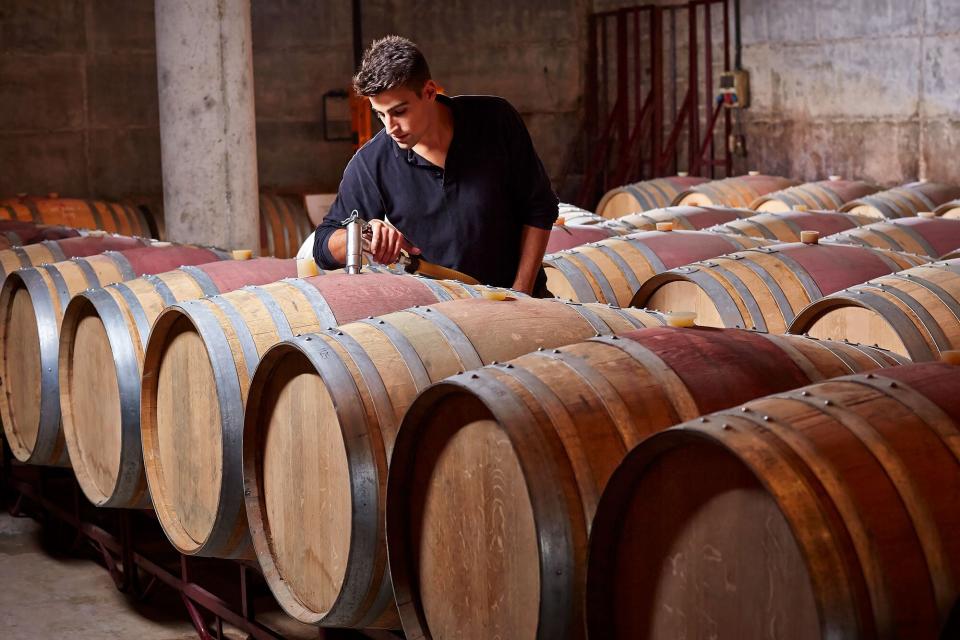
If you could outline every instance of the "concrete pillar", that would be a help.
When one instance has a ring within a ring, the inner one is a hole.
[[[212,244],[231,249],[259,249],[258,192],[250,0],[155,0],[160,127],[166,232],[170,240]]]

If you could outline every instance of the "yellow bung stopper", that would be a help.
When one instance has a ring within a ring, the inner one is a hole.
[[[59,198],[59,194],[56,192],[49,192],[48,194],[48,198],[52,199],[56,199]]]
[[[98,229],[93,229],[95,230],[90,230],[87,235],[89,236],[98,237],[102,237],[107,235],[107,231]]]
[[[829,181],[833,182],[842,180],[842,176],[838,175],[831,175],[827,177]]]
[[[809,230],[801,231],[800,239],[802,243],[807,244],[818,244],[820,235],[818,231]]]
[[[666,222],[660,222],[656,223],[656,231],[667,232],[673,231],[673,222],[668,221]]]
[[[689,175],[687,171],[678,171],[677,174],[678,177],[686,177]]]
[[[565,226],[566,222],[566,220],[562,217],[558,217],[554,223],[554,225],[559,226]]]
[[[297,275],[301,278],[316,276],[320,274],[318,266],[313,258],[304,258],[300,259],[297,259]]]
[[[253,254],[252,250],[248,249],[241,249],[232,251],[232,256],[234,260],[247,260],[251,259]]]
[[[508,296],[506,292],[502,290],[484,289],[482,292],[482,296],[487,299],[497,301],[502,301],[506,300]]]
[[[756,176],[760,175],[760,172],[756,170],[750,170],[747,175],[750,176]]]
[[[690,311],[677,311],[666,313],[667,326],[676,327],[691,327],[695,326],[695,322],[697,317],[697,313]]]
[[[936,214],[932,211],[921,211],[917,213],[917,215],[922,218],[934,218]]]
[[[152,241],[151,246],[156,248],[163,247],[167,247],[172,246],[172,242],[160,241]]]
[[[960,350],[950,350],[941,352],[940,357],[941,361],[953,365],[960,365]]]
[[[796,205],[792,208],[796,211],[800,211],[803,212],[808,211],[808,207],[807,205],[799,204],[801,205]]]

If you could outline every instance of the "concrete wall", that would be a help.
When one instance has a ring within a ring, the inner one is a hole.
[[[960,157],[955,153],[960,135],[960,4],[954,0],[861,0],[850,2],[796,2],[792,0],[742,0],[743,64],[751,73],[753,104],[745,114],[751,164],[767,171],[805,179],[821,178],[832,172],[890,185],[916,178],[960,182]]]

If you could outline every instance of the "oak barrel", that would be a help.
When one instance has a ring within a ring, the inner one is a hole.
[[[42,264],[59,262],[75,258],[87,257],[108,251],[122,251],[150,245],[151,241],[145,238],[93,233],[81,237],[58,240],[47,240],[29,245],[0,250],[0,283],[13,271],[20,268],[38,266]]]
[[[159,243],[164,246],[150,246],[121,251],[109,251],[98,255],[18,270],[7,276],[0,293],[0,415],[5,433],[15,456],[22,462],[47,465],[64,465],[67,461],[61,428],[58,366],[59,332],[62,314],[72,296],[83,290],[132,279],[144,274],[168,271],[183,264],[199,264],[227,258],[227,254],[211,249]]]
[[[154,323],[145,349],[141,396],[141,434],[146,475],[154,508],[169,539],[184,554],[225,557],[250,557],[251,549],[242,502],[240,451],[245,399],[260,357],[270,346],[299,334],[318,331],[361,318],[449,299],[479,296],[482,289],[449,281],[433,281],[422,277],[368,272],[358,275],[334,274],[302,279],[290,279],[261,286],[247,287],[218,296],[180,302],[164,308]]]
[[[916,362],[935,360],[945,351],[960,349],[960,259],[919,266],[848,288],[816,301],[800,312],[789,328],[792,333],[803,333],[822,338],[845,339],[878,345],[909,357]]]
[[[60,401],[64,436],[71,465],[83,492],[93,504],[103,507],[149,507],[150,502],[143,470],[140,431],[141,373],[145,348],[151,325],[163,309],[176,302],[235,290],[245,286],[263,284],[297,276],[296,261],[271,258],[261,258],[247,261],[230,260],[190,266],[82,292],[74,296],[66,308],[61,325],[59,356]]]
[[[98,229],[125,235],[149,237],[158,237],[150,219],[138,208],[127,204],[88,199],[26,196],[0,201],[0,219],[20,220],[41,224],[62,225],[75,228]]]
[[[578,640],[585,637],[583,614],[588,535],[600,493],[623,456],[644,438],[671,425],[766,394],[783,391],[832,377],[897,364],[899,359],[876,349],[740,330],[661,328],[597,338],[559,349],[533,353],[503,364],[452,377],[425,390],[407,411],[394,448],[388,483],[387,534],[391,573],[407,638],[425,638]]]
[[[262,255],[280,258],[293,258],[306,238],[314,231],[302,196],[265,194],[260,194],[260,230]]]
[[[33,244],[47,240],[56,240],[86,235],[79,230],[61,225],[47,225],[11,220],[0,220],[0,250],[6,250],[16,247]]]
[[[764,195],[752,202],[750,207],[761,212],[781,213],[801,207],[812,210],[836,211],[847,202],[870,195],[880,190],[877,186],[859,181],[846,180],[833,176],[828,180],[806,183]]]
[[[637,182],[612,189],[605,194],[597,205],[597,214],[603,218],[614,219],[630,214],[670,206],[678,194],[695,186],[710,181],[706,178],[695,176],[683,176],[679,175]]]
[[[623,229],[608,228],[596,224],[590,225],[568,224],[554,224],[551,229],[546,248],[544,253],[548,254],[580,246],[588,243],[595,242],[611,237],[624,234],[629,232]]]
[[[596,335],[628,331],[642,325],[662,325],[664,318],[637,310],[621,310],[602,305],[575,305],[552,300],[521,299],[498,302],[480,299],[445,302],[341,326],[335,331],[288,340],[266,352],[250,387],[244,436],[244,494],[257,559],[274,594],[287,612],[304,622],[346,627],[397,626],[398,621],[386,565],[383,517],[387,471],[393,440],[405,409],[425,387],[447,376],[540,349],[551,349]]]
[[[919,254],[935,259],[942,257],[960,245],[960,219],[954,219],[938,217],[906,217],[875,222],[862,227],[834,235],[825,241],[847,244],[854,244]]]
[[[641,213],[632,214],[616,219],[607,220],[596,225],[603,228],[612,229],[619,235],[641,231],[650,231],[656,229],[657,224],[665,222],[673,222],[675,229],[698,230],[729,222],[733,220],[751,217],[757,213],[753,210],[740,208],[716,207],[671,206]]]
[[[935,215],[949,219],[955,219],[960,218],[960,199],[955,199],[941,205],[934,210]]]
[[[594,213],[571,204],[561,202],[558,206],[558,220],[562,220],[566,224],[590,225],[599,223],[604,221],[604,218]]]
[[[748,208],[758,198],[768,193],[784,189],[799,184],[795,181],[784,177],[762,175],[751,172],[750,174],[704,183],[677,194],[672,203],[676,205],[703,206],[720,206]]]
[[[715,231],[727,234],[737,234],[783,242],[800,242],[802,231],[816,231],[822,236],[827,236],[872,223],[873,219],[842,213],[826,211],[789,211],[781,213],[762,213],[743,219],[739,219],[707,229],[711,231]]]
[[[921,256],[852,245],[791,243],[751,249],[676,268],[650,278],[635,295],[630,306],[647,307],[664,311],[694,311],[700,324],[705,326],[750,328],[777,333],[785,332],[796,315],[811,302],[850,286],[928,262]]]
[[[883,191],[849,202],[841,208],[842,211],[882,219],[914,216],[921,212],[934,211],[940,205],[960,197],[960,187],[934,182],[918,181]]]
[[[642,232],[608,239],[545,256],[543,264],[547,279],[547,288],[556,297],[581,302],[599,302],[627,306],[642,283],[657,273],[692,262],[769,243],[742,235],[712,233],[705,231],[671,231]]]
[[[778,394],[683,424],[646,439],[627,456],[607,485],[596,512],[591,535],[587,598],[588,630],[591,638],[787,638],[948,638],[941,633],[960,592],[960,543],[957,498],[960,493],[960,367],[930,362],[845,377]]]

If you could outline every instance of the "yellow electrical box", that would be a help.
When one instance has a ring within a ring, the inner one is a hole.
[[[719,96],[726,108],[745,108],[749,106],[749,75],[747,71],[743,70],[735,70],[731,71],[723,72],[720,77],[720,85]]]

